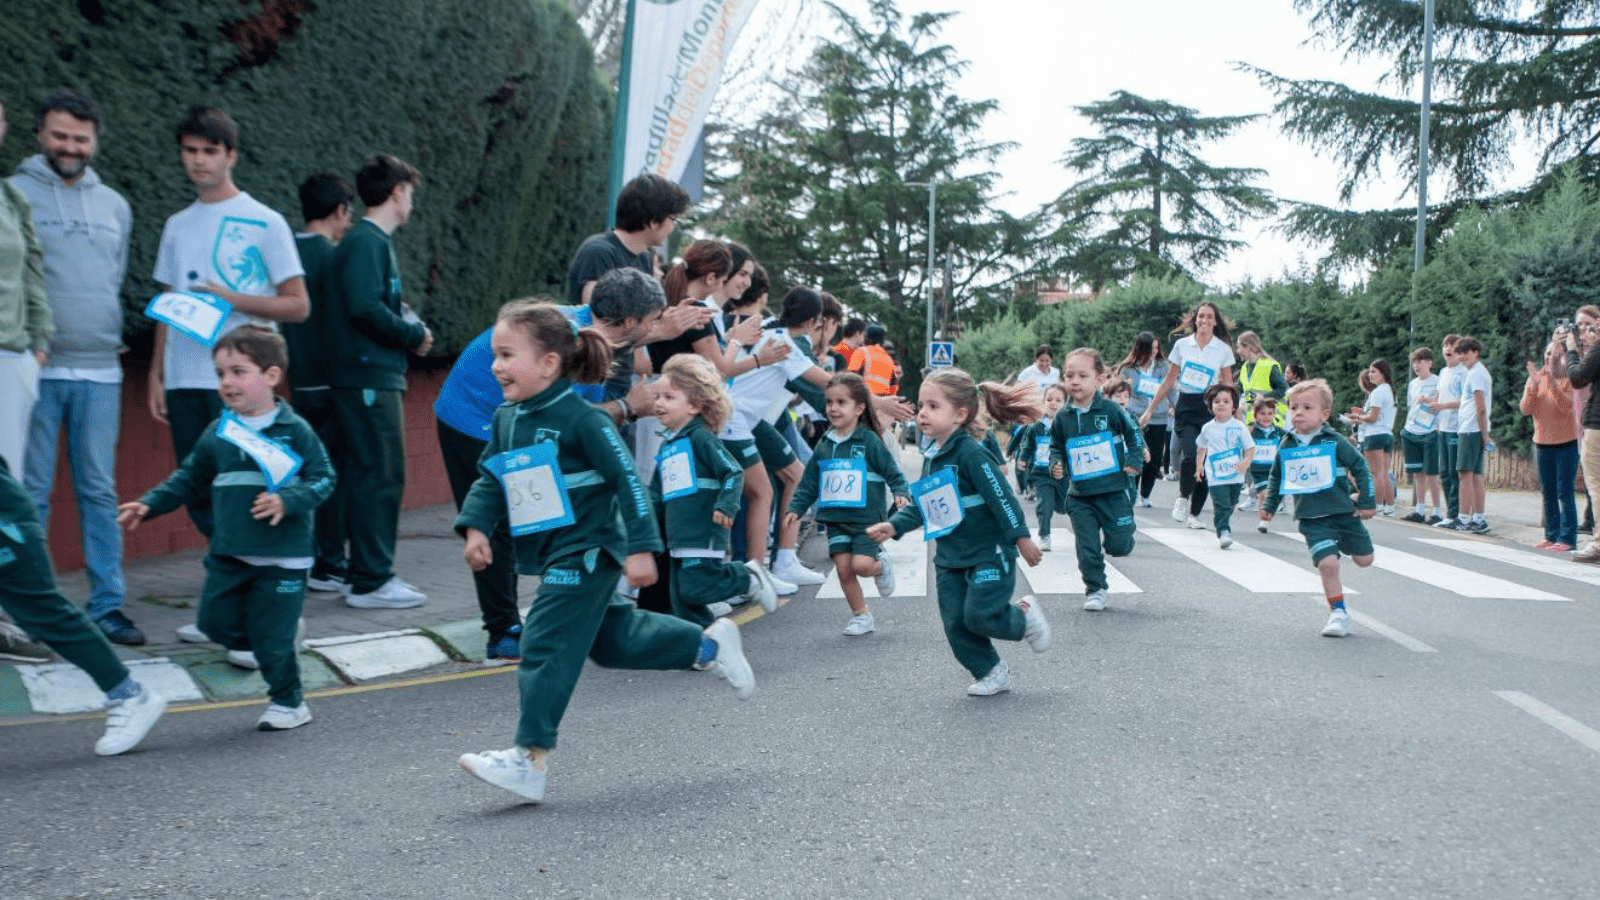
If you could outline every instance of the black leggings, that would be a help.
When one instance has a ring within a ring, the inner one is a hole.
[[[1190,500],[1190,516],[1198,516],[1203,509],[1209,492],[1203,489],[1197,489],[1196,469],[1197,439],[1202,427],[1212,416],[1205,408],[1201,394],[1180,394],[1174,418],[1180,458],[1180,495]]]
[[[1145,500],[1150,497],[1154,483],[1158,480],[1167,461],[1169,440],[1169,427],[1164,424],[1148,424],[1143,430],[1146,446],[1150,454],[1149,460],[1144,462],[1139,478],[1139,496]]]

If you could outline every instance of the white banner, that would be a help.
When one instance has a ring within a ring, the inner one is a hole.
[[[697,143],[735,38],[744,25],[756,0],[633,0],[633,26],[624,93],[628,101],[621,181],[651,172],[676,182],[681,180]]]

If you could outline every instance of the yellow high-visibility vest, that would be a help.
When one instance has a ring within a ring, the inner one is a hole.
[[[1272,391],[1271,374],[1274,368],[1282,368],[1276,360],[1269,359],[1243,363],[1241,367],[1241,378],[1245,404],[1244,417],[1247,422],[1253,421],[1253,414],[1251,410],[1257,397],[1266,396]],[[1280,428],[1285,426],[1286,404],[1280,398],[1276,403],[1274,424]]]

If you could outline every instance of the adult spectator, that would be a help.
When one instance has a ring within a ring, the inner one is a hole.
[[[1158,404],[1152,403],[1157,390],[1164,381],[1170,364],[1162,357],[1159,339],[1152,332],[1144,331],[1139,334],[1127,355],[1112,369],[1132,387],[1128,411],[1136,419],[1141,418],[1147,409],[1153,408],[1147,424],[1143,426],[1146,445],[1151,457],[1144,462],[1139,478],[1139,506],[1148,508],[1153,487],[1167,463],[1169,442],[1168,437],[1173,405],[1170,394]]]
[[[1566,374],[1560,346],[1553,339],[1546,348],[1542,365],[1530,361],[1526,363],[1528,377],[1519,407],[1521,412],[1534,420],[1533,439],[1543,501],[1543,524],[1546,539],[1536,547],[1559,552],[1571,551],[1576,544],[1577,512],[1574,489],[1578,465],[1578,442],[1580,430],[1572,415],[1572,386]]]
[[[1153,411],[1174,389],[1179,393],[1173,419],[1178,443],[1180,496],[1173,509],[1173,518],[1195,529],[1205,529],[1200,517],[1208,491],[1197,486],[1195,475],[1196,443],[1200,430],[1211,415],[1203,400],[1205,390],[1213,384],[1232,384],[1235,356],[1231,347],[1227,324],[1216,305],[1208,301],[1201,303],[1183,319],[1173,332],[1186,334],[1175,343],[1168,357],[1171,364],[1149,407],[1140,417],[1140,427],[1147,426],[1153,417]]]
[[[65,88],[49,95],[39,106],[35,124],[40,153],[25,160],[8,181],[32,202],[34,229],[43,251],[44,285],[57,328],[46,365],[40,374],[39,395],[29,423],[23,481],[47,529],[58,456],[58,438],[64,426],[80,525],[79,534],[90,587],[86,613],[96,622],[124,606],[123,540],[118,526],[115,464],[121,407],[123,310],[120,293],[127,267],[132,211],[123,196],[104,184],[92,166],[102,126],[102,111],[90,97]],[[135,637],[124,629],[112,628],[124,641]]]
[[[657,175],[645,174],[630,180],[618,194],[615,209],[616,226],[610,231],[590,236],[581,243],[569,266],[567,302],[573,305],[587,303],[596,281],[606,272],[616,268],[631,267],[648,274],[654,273],[654,248],[663,245],[675,228],[679,217],[689,209],[690,198],[678,184]]]
[[[1589,389],[1589,396],[1583,407],[1581,420],[1582,430],[1580,449],[1581,464],[1586,491],[1591,501],[1600,493],[1600,390],[1594,390],[1595,380],[1600,377],[1600,310],[1593,306],[1584,306],[1578,310],[1573,327],[1558,331],[1555,338],[1565,350],[1565,362],[1571,385],[1576,390]],[[1590,563],[1600,563],[1600,543],[1591,536],[1589,543],[1572,554],[1572,560]]]
[[[0,204],[0,456],[17,472],[23,469],[30,415],[38,392],[39,370],[45,364],[55,330],[46,292],[43,252],[35,233],[32,209],[24,193],[8,180],[3,187],[3,200]],[[4,107],[0,104],[0,141],[5,137]]]
[[[409,221],[420,173],[409,164],[387,153],[369,157],[356,175],[356,189],[367,211],[334,250],[324,275],[329,308],[324,341],[331,356],[328,374],[343,458],[333,462],[340,478],[347,484],[346,527],[350,558],[344,600],[355,608],[408,608],[424,604],[427,596],[398,577],[392,570],[405,477],[403,394],[406,389],[407,353],[426,354],[432,344],[432,333],[403,302],[403,284],[393,247],[392,234]]]
[[[1593,345],[1598,333],[1593,329],[1600,328],[1600,307],[1585,305],[1576,311],[1573,325],[1581,348]],[[1581,436],[1583,412],[1595,388],[1591,385],[1581,388],[1573,388],[1573,405],[1574,421],[1578,424]],[[1577,528],[1577,534],[1581,537],[1594,535],[1594,496],[1586,492],[1585,508]],[[1566,360],[1563,352],[1560,371],[1566,375]],[[1582,453],[1582,445],[1580,436],[1580,468]]]
[[[870,391],[876,396],[894,396],[896,362],[885,348],[886,330],[882,325],[872,324],[865,329],[862,345],[854,350],[848,363],[847,370],[861,375],[866,382]]]
[[[1280,364],[1264,351],[1258,334],[1253,331],[1243,331],[1236,337],[1235,346],[1237,354],[1242,361],[1240,368],[1240,380],[1243,393],[1240,410],[1253,409],[1255,401],[1263,397],[1270,397],[1277,401],[1274,424],[1283,428],[1286,409],[1284,398],[1289,387]]]
[[[1053,385],[1061,383],[1061,370],[1053,366],[1053,354],[1049,344],[1041,344],[1036,348],[1034,364],[1027,367],[1020,372],[1015,380],[1017,384],[1033,384],[1042,400],[1044,390]]]
[[[843,323],[839,333],[839,341],[828,351],[834,359],[833,372],[842,372],[847,371],[852,354],[864,344],[866,324],[861,318],[851,317]]]
[[[330,351],[325,342],[329,332],[329,295],[326,283],[327,268],[335,247],[352,228],[354,189],[341,175],[322,171],[307,178],[299,187],[299,198],[306,229],[295,236],[295,243],[304,269],[311,311],[305,323],[284,323],[282,330],[288,349],[291,402],[296,412],[316,431],[331,460],[344,459],[340,428],[334,427],[334,411],[329,372]],[[345,546],[346,525],[344,515],[348,492],[344,478],[337,481],[333,495],[314,510],[314,564],[307,581],[308,591],[339,593],[346,584],[348,562]]]

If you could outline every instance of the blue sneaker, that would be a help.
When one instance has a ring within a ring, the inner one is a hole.
[[[495,665],[520,662],[522,655],[520,649],[520,639],[522,632],[522,625],[513,625],[507,632],[497,639],[491,639],[486,646],[485,665]]]
[[[146,636],[119,610],[112,610],[96,622],[98,626],[111,643],[129,646],[138,646],[146,644]]]

